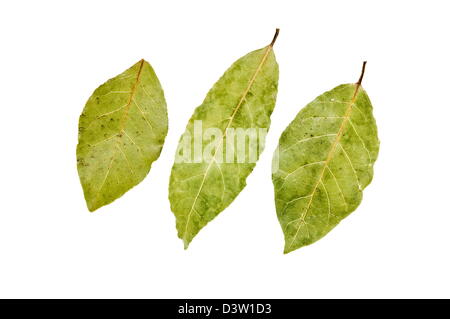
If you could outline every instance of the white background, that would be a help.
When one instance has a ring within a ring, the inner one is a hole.
[[[192,1],[75,1],[70,4],[59,1],[13,1],[0,4],[0,101],[1,110],[0,205],[0,297],[85,298],[97,297],[172,298],[258,297],[277,298],[354,297],[450,297],[450,236],[448,147],[450,106],[448,95],[450,89],[449,4],[444,1],[374,1],[370,3],[361,1]],[[378,126],[381,146],[372,184],[366,189],[361,206],[324,238],[310,246],[283,256],[283,235],[275,214],[270,168],[272,155],[280,134],[303,106],[325,91],[343,83],[356,82],[364,59],[368,61],[363,85],[371,98]],[[186,252],[176,234],[175,221],[167,198],[168,181],[178,139],[193,111],[202,101],[210,87],[237,58],[270,42],[276,27],[282,29],[274,50],[280,66],[279,92],[265,151],[244,189],[231,206],[200,232]],[[77,173],[75,152],[77,141],[78,117],[93,90],[108,79],[122,72],[141,58],[147,59],[153,66],[164,88],[169,110],[169,132],[160,158],[144,181],[115,202],[93,213],[87,211]]]

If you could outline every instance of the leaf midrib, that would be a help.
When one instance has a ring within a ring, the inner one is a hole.
[[[116,146],[112,157],[106,173],[102,183],[98,190],[94,200],[94,204],[98,199],[98,198],[111,170],[114,161],[117,155],[117,150],[118,146],[117,137],[119,137],[122,131],[124,131],[124,126],[128,119],[129,110],[133,101],[136,91],[140,81],[144,62],[143,58],[139,63],[140,63],[138,71],[135,82],[130,93],[130,97],[125,107],[125,111],[120,120],[119,133],[115,136],[115,140]]]

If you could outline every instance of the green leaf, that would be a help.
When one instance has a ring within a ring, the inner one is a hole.
[[[323,237],[343,219],[356,209],[361,201],[363,189],[371,182],[373,175],[373,165],[378,155],[379,145],[375,120],[372,114],[372,106],[368,96],[361,86],[361,82],[365,66],[364,62],[363,70],[359,81],[355,84],[347,84],[341,85],[323,94],[302,109],[282,134],[274,157],[272,178],[274,186],[277,215],[285,236],[285,245],[284,252],[287,253],[316,241]]]
[[[162,88],[154,71],[148,62],[141,60],[123,73],[109,80],[96,89],[87,102],[79,121],[79,139],[77,149],[77,163],[78,171],[88,208],[91,212],[110,203],[121,196],[131,188],[141,182],[149,172],[152,162],[159,157],[167,133],[168,125],[166,104]]]
[[[207,95],[202,105],[197,108],[189,121],[185,132],[181,137],[178,149],[192,154],[182,154],[189,159],[182,162],[176,161],[173,166],[170,180],[169,195],[172,210],[176,218],[176,225],[179,237],[184,241],[185,250],[196,235],[207,223],[213,219],[231,203],[246,185],[246,179],[253,169],[264,144],[264,136],[259,135],[259,145],[248,143],[248,151],[242,159],[236,156],[223,160],[224,155],[227,151],[244,146],[238,139],[231,138],[233,129],[268,129],[270,124],[270,117],[275,105],[278,81],[278,67],[273,50],[273,45],[278,34],[278,29],[271,44],[259,50],[254,51],[237,60],[214,85]],[[195,131],[196,123],[201,123],[202,128],[205,132],[209,130],[217,135],[212,147],[208,148],[211,144],[212,139],[204,138],[198,145],[195,139],[202,138]],[[259,146],[258,152],[254,161],[251,160],[252,155]],[[205,151],[199,156],[195,154],[198,149]],[[205,152],[211,156],[204,156]]]

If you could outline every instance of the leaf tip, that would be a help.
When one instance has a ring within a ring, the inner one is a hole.
[[[286,241],[284,248],[283,254],[285,255],[290,253],[302,247],[303,247],[303,245],[299,246],[295,245],[293,245],[293,243],[288,244]]]
[[[92,213],[98,209],[99,207],[88,203],[87,206],[88,209],[90,213]]]
[[[189,246],[190,242],[185,239],[183,239],[184,249],[185,250],[187,250]]]
[[[97,210],[103,206],[105,205],[100,202],[90,198],[91,199],[86,199],[86,204],[89,211],[91,213],[95,212]]]

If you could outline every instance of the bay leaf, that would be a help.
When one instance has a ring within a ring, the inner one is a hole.
[[[179,238],[183,240],[185,249],[200,230],[228,206],[245,187],[247,177],[251,172],[263,148],[265,136],[258,136],[258,146],[248,142],[248,153],[239,159],[238,156],[231,156],[225,160],[220,160],[226,151],[236,149],[243,146],[237,136],[235,140],[229,137],[236,130],[258,129],[267,130],[270,124],[270,117],[275,105],[278,82],[278,67],[273,50],[273,46],[278,35],[278,28],[272,42],[264,48],[251,52],[234,62],[231,66],[214,85],[208,93],[202,104],[197,108],[188,123],[185,132],[180,139],[178,149],[188,153],[187,160],[180,162],[176,160],[172,169],[169,188],[169,198],[172,210],[176,218],[176,226]],[[202,130],[211,132],[217,138],[210,148],[212,139],[204,138],[197,144],[196,123],[201,123]],[[259,149],[253,161],[251,158],[256,148]],[[199,149],[204,152],[199,155],[194,153]]]
[[[361,84],[365,68],[365,61],[358,83],[341,85],[321,95],[302,109],[282,134],[274,156],[272,177],[274,186],[277,215],[285,236],[285,245],[284,252],[287,253],[315,242],[332,230],[338,223],[356,209],[361,202],[363,189],[371,182],[373,175],[373,166],[378,154],[379,146],[376,123],[372,113],[372,106],[368,96]]]
[[[88,208],[91,212],[110,203],[121,196],[130,189],[142,181],[148,173],[153,162],[159,157],[168,129],[167,109],[163,91],[159,81],[152,67],[148,62],[141,60],[124,72],[106,82],[96,89],[88,100],[79,119],[79,139],[77,147],[77,167]]]

